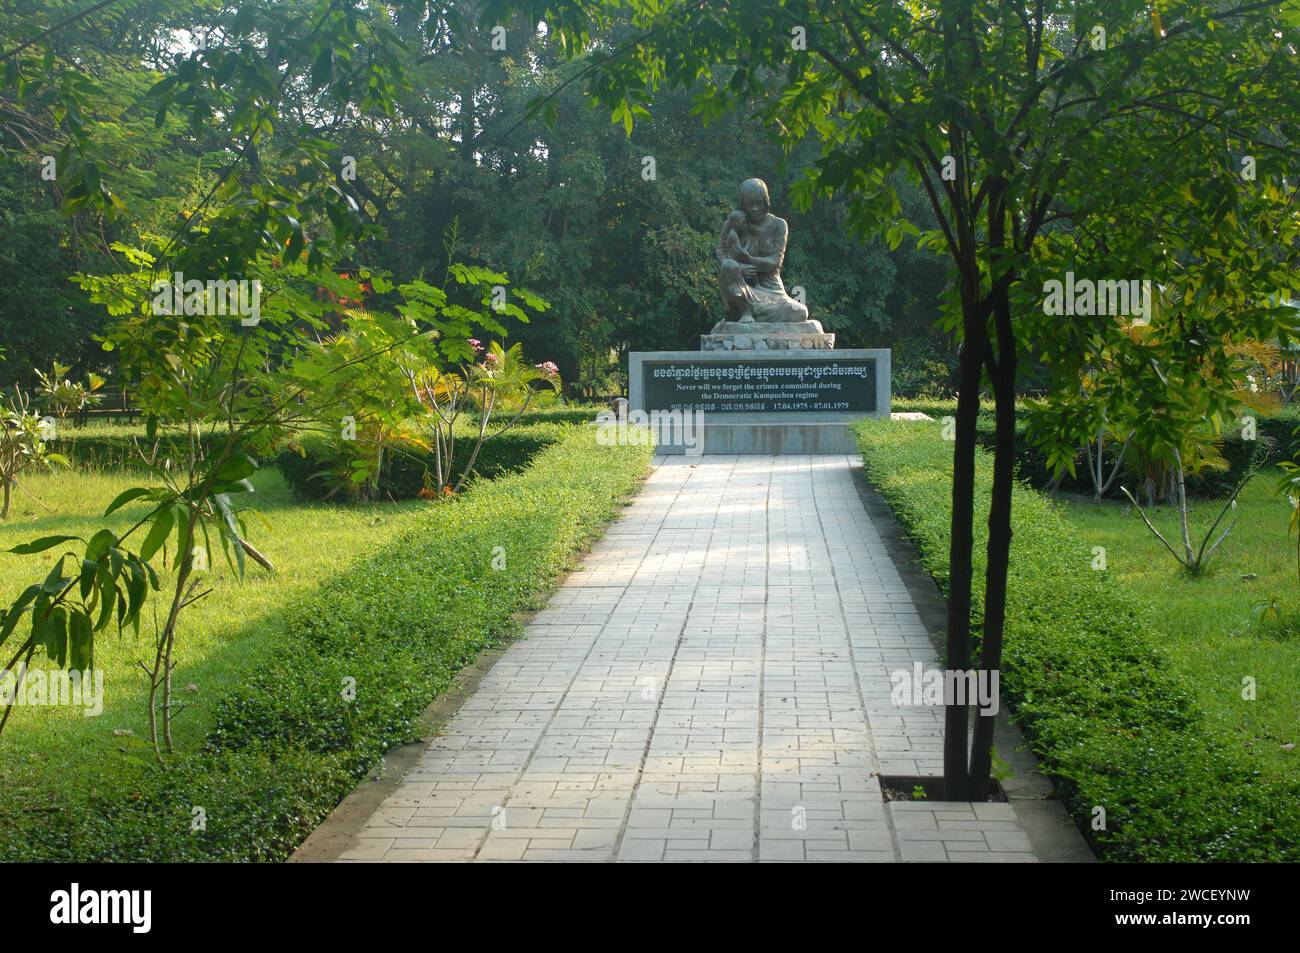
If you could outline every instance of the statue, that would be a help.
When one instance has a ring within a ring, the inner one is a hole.
[[[757,322],[784,323],[808,320],[808,308],[787,294],[780,276],[780,270],[786,249],[788,226],[785,220],[771,214],[768,188],[762,180],[753,177],[741,184],[739,207],[725,220],[716,253],[719,261],[721,292],[727,316],[742,323]]]
[[[725,219],[716,250],[719,267],[719,284],[726,317],[708,335],[702,335],[702,350],[731,350],[809,348],[833,348],[834,335],[825,334],[819,322],[809,320],[808,307],[788,295],[779,275],[787,245],[788,222],[770,213],[770,200],[766,183],[754,177],[741,184],[739,208]]]

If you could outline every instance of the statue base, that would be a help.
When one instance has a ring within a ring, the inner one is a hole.
[[[709,334],[701,335],[701,351],[734,351],[799,350],[829,350],[834,348],[835,334],[824,332],[821,323],[814,320],[786,323],[742,322],[725,320],[717,323]]]
[[[890,351],[886,349],[787,349],[767,351],[693,352],[686,351],[632,352],[629,356],[629,423],[648,426],[661,454],[858,454],[854,423],[865,416],[888,417],[890,413]]]

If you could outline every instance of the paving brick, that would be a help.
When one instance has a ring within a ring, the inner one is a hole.
[[[854,485],[856,460],[846,456],[710,457],[693,460],[660,458],[638,495],[476,686],[413,767],[370,817],[340,861],[627,862],[762,862],[1031,861],[1035,858],[1009,804],[882,802],[878,774],[937,774],[942,768],[942,709],[893,706],[890,674],[901,668],[937,666],[931,638]]]

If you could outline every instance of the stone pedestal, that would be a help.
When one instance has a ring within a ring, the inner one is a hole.
[[[890,350],[832,350],[828,348],[743,350],[700,352],[632,352],[629,364],[630,422],[650,426],[661,453],[761,454],[851,454],[857,452],[852,423],[865,416],[886,417],[890,412]]]
[[[827,350],[834,348],[835,334],[824,332],[820,322],[813,320],[789,323],[736,322],[723,320],[717,323],[709,334],[701,335],[701,351]]]

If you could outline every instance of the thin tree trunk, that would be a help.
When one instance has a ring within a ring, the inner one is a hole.
[[[1011,516],[1015,455],[1015,390],[1016,348],[1011,318],[1009,293],[1003,284],[993,292],[993,317],[996,325],[997,345],[996,361],[992,360],[992,348],[987,351],[996,405],[996,416],[993,483],[989,516],[983,626],[979,668],[989,688],[993,688],[992,673],[1000,670],[1003,642],[1010,546],[1012,538]],[[971,751],[968,800],[979,802],[987,800],[989,790],[995,717],[981,713],[976,715]],[[1005,183],[997,179],[989,195],[989,238],[995,264],[1001,256],[1005,238]]]
[[[1174,453],[1175,466],[1173,474],[1179,512],[1181,534],[1189,568],[1193,566],[1195,555],[1190,538],[1185,485],[1185,476],[1183,464],[1179,450],[1175,448]]]
[[[185,536],[184,548],[177,555],[178,570],[176,587],[163,630],[160,634],[154,667],[151,673],[151,686],[149,700],[151,741],[157,757],[161,764],[163,745],[168,752],[172,751],[170,712],[171,691],[170,676],[172,651],[179,615],[184,606],[185,586],[192,572],[193,549],[198,516],[197,511],[191,510]],[[162,688],[163,740],[160,746],[156,716],[158,693]]]
[[[173,624],[168,636],[163,661],[163,725],[165,749],[169,754],[173,752],[172,725],[172,687],[173,653],[175,637],[175,628]]]
[[[951,520],[950,524],[949,589],[946,641],[946,664],[949,670],[965,671],[970,668],[970,616],[972,593],[974,470],[980,379],[984,333],[974,316],[978,307],[976,284],[964,304],[966,332],[959,360],[959,389],[955,431]],[[967,706],[948,698],[945,710],[944,748],[944,797],[950,800],[963,800],[967,789],[967,740],[968,723]]]
[[[1099,432],[1096,443],[1096,451],[1095,470],[1093,474],[1093,479],[1095,494],[1095,502],[1100,503],[1102,498],[1103,468],[1103,435]]]

